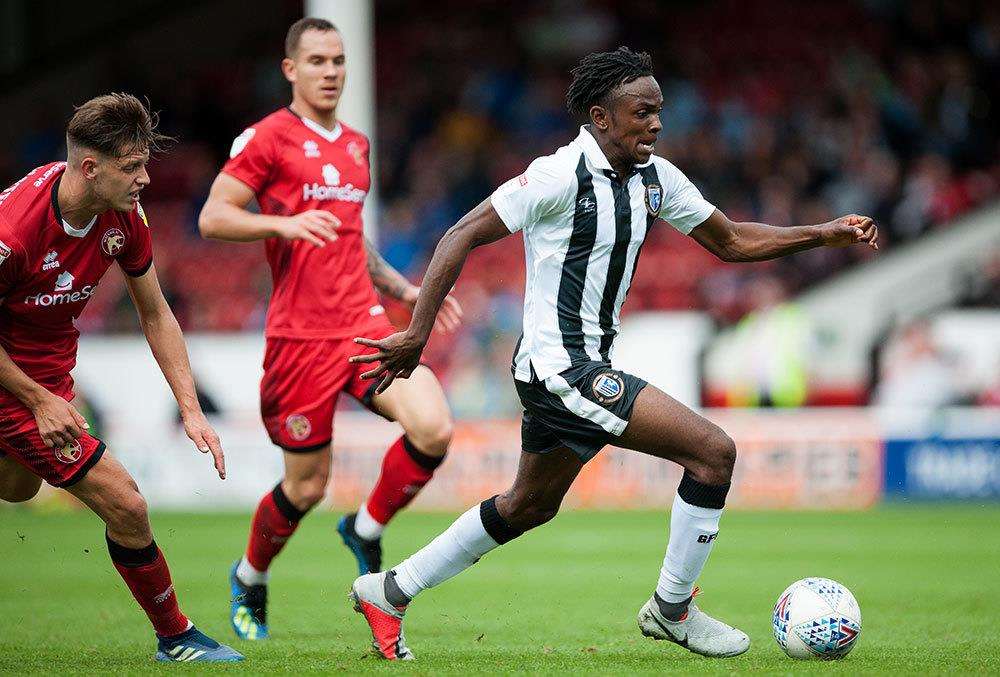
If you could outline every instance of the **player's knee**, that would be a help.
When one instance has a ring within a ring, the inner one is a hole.
[[[711,436],[707,445],[704,460],[703,477],[698,479],[706,484],[715,485],[724,484],[731,481],[737,454],[736,444],[732,438],[720,429]]]
[[[507,504],[508,514],[504,515],[505,521],[512,527],[520,531],[527,531],[542,525],[553,519],[558,512],[559,506],[545,505],[525,500],[518,500],[512,497]]]
[[[36,496],[40,489],[41,481],[34,482],[23,482],[16,485],[0,487],[0,499],[10,503],[16,503],[25,502]]]
[[[454,428],[451,418],[446,412],[429,418],[413,426],[411,430],[406,431],[407,436],[412,444],[423,453],[430,456],[439,457],[445,454],[451,442]]]
[[[318,472],[306,478],[290,481],[286,479],[283,488],[289,500],[298,510],[307,511],[319,503],[324,499],[329,476],[324,472]]]
[[[117,533],[123,533],[133,535],[142,535],[149,531],[148,510],[147,502],[139,491],[130,491],[117,498],[112,505],[106,516],[106,523]]]

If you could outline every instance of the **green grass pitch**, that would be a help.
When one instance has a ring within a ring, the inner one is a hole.
[[[667,513],[631,512],[571,512],[489,555],[467,573],[419,597],[407,615],[407,636],[419,660],[409,664],[389,664],[368,654],[368,628],[345,600],[355,566],[334,532],[337,515],[323,512],[310,516],[272,568],[270,617],[273,639],[259,644],[236,641],[228,626],[228,568],[244,546],[248,514],[153,514],[154,531],[170,562],[183,609],[206,632],[244,652],[249,662],[238,666],[157,666],[151,631],[108,560],[100,523],[88,513],[45,513],[15,509],[0,511],[0,672],[151,674],[201,671],[438,674],[498,673],[629,674],[679,673],[854,674],[864,673],[957,674],[1000,672],[1000,506],[891,505],[866,513],[730,512],[723,519],[721,536],[701,581],[703,609],[749,632],[753,643],[748,654],[729,660],[709,660],[639,635],[634,615],[654,587],[667,536]],[[863,632],[855,650],[841,663],[799,662],[784,657],[771,637],[770,612],[777,596],[792,580],[811,575],[834,577],[855,592],[863,611]],[[387,563],[392,565],[450,524],[453,514],[402,514],[385,534]]]

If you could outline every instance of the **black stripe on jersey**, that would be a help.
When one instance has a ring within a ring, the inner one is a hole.
[[[630,278],[626,283],[626,290],[623,299],[623,306],[627,298],[628,292],[635,277],[642,249],[646,240],[647,240],[651,229],[658,216],[650,215],[647,209],[646,216],[646,230],[642,241],[637,248]],[[647,190],[649,186],[655,184],[659,185],[659,178],[654,164],[650,163],[648,166],[640,169],[644,190]]]
[[[592,177],[586,166],[585,156],[581,153],[576,172],[578,186],[573,223],[573,230],[563,265],[557,300],[558,320],[564,346],[572,363],[589,360],[585,347],[581,309],[589,259],[596,240],[598,212]]]
[[[599,349],[601,356],[605,361],[609,360],[609,351],[617,333],[613,328],[613,315],[618,294],[626,268],[628,249],[632,234],[631,220],[632,216],[631,201],[628,187],[632,177],[619,182],[609,176],[614,198],[616,237],[610,256],[600,310],[599,321],[602,334]],[[604,172],[610,176],[612,172]]]

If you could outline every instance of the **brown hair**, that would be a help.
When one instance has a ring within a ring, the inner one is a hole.
[[[150,112],[147,106],[134,96],[126,93],[113,93],[96,97],[76,108],[67,128],[68,143],[86,147],[108,156],[117,158],[148,150],[153,153],[163,150],[173,139],[157,132],[158,114]]]
[[[311,29],[323,32],[332,31],[339,31],[335,25],[326,19],[311,17],[305,17],[297,21],[290,26],[287,33],[285,43],[285,54],[287,58],[293,58],[298,49],[301,38],[304,32]]]

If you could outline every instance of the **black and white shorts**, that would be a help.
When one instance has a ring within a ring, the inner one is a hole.
[[[643,379],[615,369],[607,362],[585,362],[543,380],[536,378],[533,372],[531,383],[515,380],[515,385],[524,410],[522,421],[522,449],[531,453],[545,453],[562,446],[568,447],[586,463],[623,433],[630,419],[636,397],[647,384]]]

